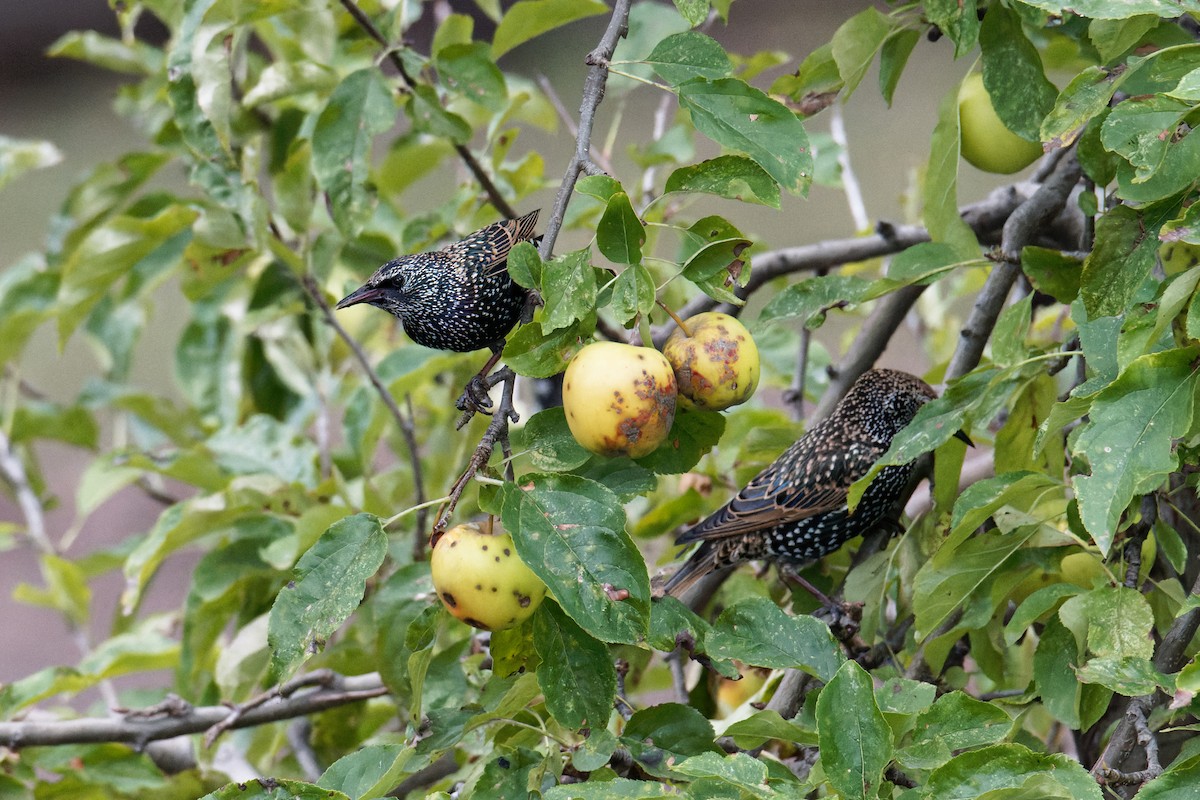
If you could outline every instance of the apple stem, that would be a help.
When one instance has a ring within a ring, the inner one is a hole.
[[[661,301],[656,299],[656,303],[662,310],[666,312],[687,338],[691,338],[692,334],[678,314]]]

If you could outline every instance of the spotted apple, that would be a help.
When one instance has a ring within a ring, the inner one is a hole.
[[[743,403],[753,395],[759,382],[760,359],[757,347],[750,333],[740,321],[729,315],[717,312],[706,312],[688,318],[673,332],[664,345],[663,352],[672,367],[676,378],[681,404],[705,410],[719,411]]]
[[[453,616],[474,627],[491,631],[503,630],[516,626],[533,614],[545,596],[546,586],[518,557],[510,534],[494,529],[489,533],[473,522],[451,527],[438,539],[433,549],[430,562],[434,587],[440,600]]]
[[[573,436],[587,450],[601,455],[639,457],[647,455],[667,439],[675,414],[677,394],[676,380],[670,364],[662,354],[654,349],[613,342],[598,342],[587,345],[572,359],[564,375],[563,402],[566,419]]]

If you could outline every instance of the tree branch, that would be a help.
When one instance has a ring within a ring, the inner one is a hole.
[[[591,138],[597,109],[604,96],[608,73],[608,66],[619,39],[626,35],[631,0],[616,0],[608,26],[596,48],[589,53],[585,60],[589,67],[585,82],[580,110],[580,118],[577,130],[575,151],[565,170],[541,244],[540,252],[543,259],[549,259],[552,253],[564,219],[578,176],[590,163]]]
[[[466,145],[453,143],[454,148],[459,157],[483,189],[492,203],[501,214],[510,219],[518,217],[517,213],[500,192],[474,155]],[[365,32],[385,49],[388,57],[410,90],[416,86],[414,78],[410,75],[394,47],[383,35],[370,19],[353,0],[340,0],[342,5]]]
[[[37,746],[90,743],[121,742],[140,748],[153,741],[202,732],[228,719],[231,715],[230,707],[223,705],[194,708],[182,702],[138,712],[128,712],[116,718],[83,718],[71,720],[28,720],[13,722],[0,722],[0,745],[14,749]],[[229,728],[243,728],[309,715],[331,708],[389,694],[378,673],[344,677],[333,673],[312,673],[286,685],[272,696],[241,714],[230,724]],[[296,691],[285,695],[282,689],[299,681],[311,684],[314,676],[325,678],[311,691]]]

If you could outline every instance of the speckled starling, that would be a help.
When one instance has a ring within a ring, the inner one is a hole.
[[[920,406],[937,396],[927,383],[905,372],[874,368],[860,377],[828,418],[813,427],[724,506],[677,538],[676,544],[702,543],[664,586],[668,594],[680,596],[706,573],[747,561],[760,559],[786,565],[802,564],[835,551],[849,539],[872,530],[884,519],[908,482],[914,463],[884,467],[869,485],[852,515],[847,508],[848,489],[887,451],[894,436],[912,420]]]
[[[400,319],[407,335],[420,345],[436,349],[468,352],[488,347],[497,355],[503,347],[505,337],[519,319],[527,293],[509,277],[506,258],[518,242],[534,240],[533,230],[540,212],[536,210],[520,218],[494,223],[440,250],[404,256],[382,265],[364,285],[337,303],[338,309],[365,302],[389,312]]]

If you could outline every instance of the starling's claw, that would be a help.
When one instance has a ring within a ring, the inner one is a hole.
[[[493,403],[489,395],[490,387],[488,380],[483,374],[477,374],[467,384],[462,394],[456,403],[456,408],[461,411],[476,413],[490,413]]]

